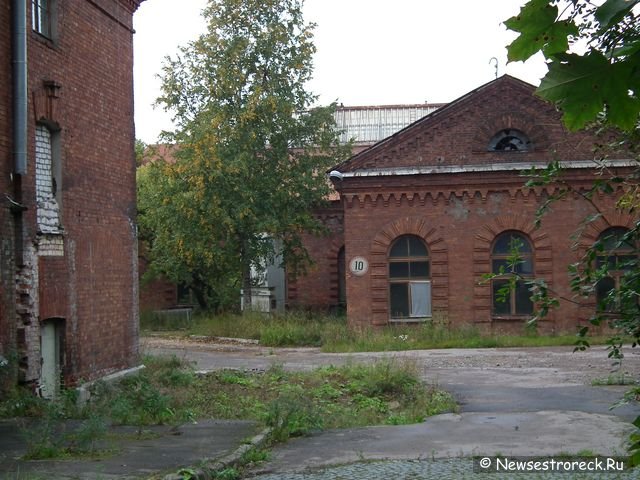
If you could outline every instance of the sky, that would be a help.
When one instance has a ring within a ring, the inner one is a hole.
[[[449,102],[494,79],[496,74],[494,56],[498,61],[498,75],[507,73],[537,86],[546,72],[543,57],[537,55],[525,63],[519,62],[507,64],[506,47],[517,35],[507,31],[502,22],[517,13],[526,0],[306,0],[304,9],[305,21],[317,23],[314,40],[317,50],[314,60],[314,77],[308,86],[309,90],[318,96],[318,104],[327,104],[333,101],[350,106]],[[200,14],[208,0],[145,0],[134,16],[134,65],[136,137],[148,143],[156,143],[159,132],[172,129],[171,116],[161,108],[152,106],[159,94],[161,69],[165,56],[175,56],[179,46],[183,46],[205,31],[205,23]]]

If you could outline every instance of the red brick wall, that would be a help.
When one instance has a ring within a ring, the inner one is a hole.
[[[290,273],[287,282],[287,303],[290,308],[308,308],[317,310],[330,311],[338,307],[339,298],[338,257],[340,249],[344,246],[343,231],[343,216],[342,207],[340,201],[334,201],[330,207],[316,212],[318,217],[328,229],[327,236],[315,236],[308,234],[304,236],[304,244],[308,251],[313,263],[304,274],[294,275]]]
[[[42,256],[38,258],[39,288],[31,294],[36,301],[30,322],[37,322],[53,317],[65,318],[65,372],[69,383],[79,378],[88,380],[109,372],[131,366],[137,361],[138,327],[137,273],[134,136],[133,111],[133,45],[132,14],[137,2],[125,2],[117,0],[57,0],[57,37],[51,41],[31,31],[30,1],[28,15],[29,142],[27,175],[23,176],[23,201],[28,209],[24,216],[24,243],[37,242],[34,172],[34,141],[36,120],[44,120],[60,128],[61,190],[61,222],[64,229],[64,255],[59,257]],[[0,140],[2,169],[10,169],[10,133],[3,113],[12,105],[3,88],[0,110]],[[10,53],[8,8],[1,8],[0,50]],[[50,98],[43,84],[52,80],[60,86],[56,98]],[[10,54],[3,55],[2,72],[9,77],[6,84],[11,84]],[[29,363],[39,362],[37,345],[28,345]]]
[[[482,283],[482,275],[490,272],[490,256],[491,244],[497,235],[508,230],[517,230],[529,237],[534,249],[535,276],[545,279],[559,294],[570,297],[567,266],[578,259],[577,253],[572,252],[573,236],[580,227],[580,221],[595,211],[588,202],[574,196],[558,202],[544,219],[540,229],[534,229],[535,211],[547,197],[547,191],[525,192],[508,174],[480,175],[467,174],[448,179],[461,182],[447,185],[431,185],[435,178],[416,177],[402,190],[385,189],[385,193],[347,196],[345,212],[345,238],[347,263],[355,256],[364,256],[370,263],[369,273],[361,278],[347,273],[347,298],[349,318],[353,323],[383,325],[388,322],[388,250],[394,239],[403,234],[415,234],[424,239],[428,247],[431,261],[432,299],[435,315],[454,324],[484,324],[488,329],[509,330],[515,325],[522,327],[523,319],[491,321],[491,291],[488,283]],[[564,303],[539,328],[550,331],[565,331],[589,317],[589,311],[581,311],[569,303]],[[609,225],[628,226],[632,219],[614,214],[611,197],[596,198],[606,220],[595,225],[591,234],[592,241]],[[499,183],[505,177],[511,181],[511,186]],[[435,188],[434,197],[423,194]],[[410,190],[420,193],[414,197]],[[460,184],[464,185],[464,194],[460,188]]]

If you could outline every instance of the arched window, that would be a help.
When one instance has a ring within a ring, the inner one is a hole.
[[[533,252],[529,240],[519,232],[509,231],[501,234],[495,239],[492,251],[492,273],[496,275],[492,281],[493,316],[519,316],[533,314],[533,303],[530,298],[530,293],[525,282],[527,277],[532,277],[534,272],[533,265]]]
[[[524,132],[516,129],[503,129],[494,135],[490,140],[488,149],[491,151],[528,151],[532,150],[532,145],[530,140]]]
[[[620,288],[622,279],[625,273],[635,265],[637,259],[636,254],[636,249],[627,237],[629,230],[623,227],[612,227],[601,233],[598,239],[598,243],[602,248],[598,249],[597,260],[597,269],[606,268],[607,276],[599,280],[596,286],[596,296],[598,303],[602,306],[603,310],[610,312],[617,310],[617,301],[611,297],[612,291],[616,291]]]
[[[416,319],[431,317],[431,290],[429,257],[427,247],[422,239],[413,235],[405,235],[396,239],[389,252],[389,283],[390,313],[391,319]]]

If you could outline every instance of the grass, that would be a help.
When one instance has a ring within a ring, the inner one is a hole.
[[[258,313],[249,313],[244,315],[228,314],[213,316],[200,314],[195,316],[192,322],[188,324],[177,322],[170,324],[154,321],[152,316],[141,316],[141,328],[146,332],[154,332],[163,331],[168,333],[184,335],[231,337],[252,339],[259,340],[261,344],[275,347],[298,346],[321,346],[328,336],[339,336],[347,330],[344,318],[301,313],[298,312],[272,316]]]
[[[592,386],[603,386],[626,385],[637,385],[639,380],[635,376],[623,373],[612,373],[604,378],[596,378],[591,381]]]
[[[572,334],[554,335],[542,335],[524,328],[521,335],[485,334],[473,325],[453,326],[438,320],[412,325],[390,325],[379,329],[363,328],[358,330],[348,328],[345,317],[333,317],[307,313],[292,312],[273,316],[255,313],[240,315],[229,314],[216,316],[204,315],[196,316],[192,323],[176,330],[177,325],[157,324],[150,320],[142,322],[143,333],[162,332],[166,335],[246,338],[258,340],[262,346],[283,347],[301,347],[308,346],[321,347],[324,352],[398,351],[403,350],[445,348],[486,348],[511,347],[567,346],[576,344],[577,336]],[[589,341],[593,344],[606,343],[606,337],[591,337]]]
[[[455,410],[455,404],[451,396],[435,388],[423,385],[414,364],[386,360],[368,365],[350,365],[339,367],[323,367],[311,372],[288,372],[276,366],[263,373],[224,370],[197,377],[189,387],[175,392],[173,409],[177,411],[190,410],[196,418],[252,419],[274,427],[276,439],[280,440],[322,429],[387,424],[402,424],[420,422],[432,414]]]
[[[83,409],[76,408],[72,393],[68,393],[56,402],[47,402],[17,388],[0,401],[0,417],[33,417],[24,421],[24,431],[29,449],[26,458],[33,459],[85,456],[96,458],[113,452],[111,445],[117,440],[110,436],[109,426],[113,423],[138,426],[138,437],[145,436],[144,426],[159,424],[178,424],[199,419],[248,419],[273,428],[273,439],[277,441],[323,429],[388,424],[403,424],[421,422],[430,415],[455,410],[455,402],[449,394],[421,382],[415,364],[388,359],[365,365],[356,364],[337,367],[323,367],[310,372],[287,372],[277,365],[262,373],[225,370],[197,376],[192,367],[175,357],[146,357],[144,370],[113,385],[98,383],[93,387],[92,401]],[[259,461],[261,453],[246,461]]]

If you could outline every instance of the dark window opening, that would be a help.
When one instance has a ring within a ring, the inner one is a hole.
[[[496,276],[492,282],[492,311],[494,316],[521,316],[533,314],[534,307],[527,284],[527,279],[533,277],[534,269],[532,248],[528,239],[523,235],[517,232],[505,232],[497,237],[492,248],[492,273]]]
[[[516,129],[506,129],[502,130],[492,137],[489,143],[489,151],[502,151],[506,152],[521,151],[529,151],[533,148],[530,140],[524,132]]]
[[[601,310],[605,312],[614,313],[620,309],[620,302],[615,293],[623,286],[624,276],[637,265],[637,249],[628,238],[629,230],[622,227],[613,227],[602,232],[598,239],[599,244],[596,264],[598,269],[606,269],[606,276],[600,279],[596,285],[596,298]]]

